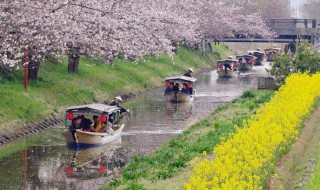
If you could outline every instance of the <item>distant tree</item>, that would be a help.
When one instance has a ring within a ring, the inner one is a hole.
[[[318,72],[320,72],[320,56],[318,52],[316,52],[312,51],[309,44],[300,44],[297,49],[295,54],[292,58],[292,56],[288,54],[277,56],[274,62],[270,71],[269,70],[270,74],[276,78],[276,80],[280,85],[284,83],[286,77],[292,73],[299,72],[312,74]]]
[[[268,19],[276,19],[291,18],[290,5],[290,0],[258,0],[257,3],[257,7],[261,13],[262,17]]]

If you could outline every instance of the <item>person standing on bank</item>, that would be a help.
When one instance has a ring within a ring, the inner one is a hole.
[[[188,68],[186,74],[185,72],[184,76],[191,77],[192,77],[191,72],[192,74],[193,70],[192,68]]]

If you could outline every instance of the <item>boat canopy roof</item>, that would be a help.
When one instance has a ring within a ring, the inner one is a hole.
[[[217,60],[218,63],[225,62],[238,62],[238,60],[236,59],[224,59],[222,60]]]
[[[245,55],[236,55],[236,58],[248,58],[246,59],[251,58],[257,59],[256,58],[256,56],[247,54],[243,54]]]
[[[254,54],[264,54],[264,52],[260,51],[250,51]]]
[[[66,112],[92,112],[104,114],[103,113],[109,114],[120,110],[120,108],[116,106],[112,106],[104,104],[98,103],[92,103],[94,104],[90,104],[84,105],[74,106],[67,108]]]
[[[180,81],[195,82],[196,80],[197,79],[193,77],[181,76],[178,76],[174,77],[169,77],[165,78],[165,81],[179,81],[180,79]]]
[[[266,51],[279,50],[281,50],[281,48],[280,48],[269,48],[267,49],[264,50]]]
[[[245,54],[243,55],[236,55],[237,60],[239,58],[257,58],[253,55]]]

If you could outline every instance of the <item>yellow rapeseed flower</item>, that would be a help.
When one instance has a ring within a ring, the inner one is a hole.
[[[235,134],[229,136],[229,139],[224,139],[220,145],[214,148],[215,159],[211,161],[205,158],[195,166],[191,173],[190,182],[184,183],[184,187],[189,190],[208,189],[263,189],[275,166],[276,161],[298,137],[300,128],[304,118],[308,117],[313,108],[316,98],[320,96],[320,74],[309,75],[300,73],[294,74],[286,78],[286,84],[277,91],[272,99],[257,110],[255,115],[251,115],[250,120],[244,122],[244,127],[237,130]]]

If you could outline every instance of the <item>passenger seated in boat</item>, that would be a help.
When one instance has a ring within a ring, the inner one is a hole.
[[[90,131],[93,132],[100,132],[101,128],[102,128],[102,124],[99,120],[99,116],[94,115],[93,117],[93,121],[94,123],[90,125]]]
[[[173,84],[175,83],[171,82],[170,83],[170,84],[167,88],[166,86],[165,93],[166,94],[168,94],[172,92],[173,90]]]
[[[190,90],[187,88],[187,84],[185,83],[183,83],[183,88],[182,86],[181,92],[186,94],[190,94]]]
[[[79,118],[81,119],[80,124],[80,128],[84,131],[90,131],[90,127],[92,123],[90,119],[85,118],[84,115],[80,115]]]
[[[173,88],[174,93],[175,92],[179,92],[180,91],[179,84],[180,83],[175,83],[175,84]]]
[[[226,62],[222,65],[224,66],[225,74],[227,74],[227,70],[230,69],[228,70],[232,70],[232,68],[230,64],[230,62]]]
[[[243,60],[242,58],[239,58],[239,63],[241,64]]]
[[[76,129],[80,129],[81,119],[80,117],[76,117],[72,120],[71,125],[69,128],[71,131],[75,131]]]
[[[114,130],[112,128],[112,124],[109,122],[105,123],[107,122],[103,122],[102,124],[101,122],[101,126],[102,126],[100,130],[98,132],[104,133],[108,133],[112,135],[114,134]]]

